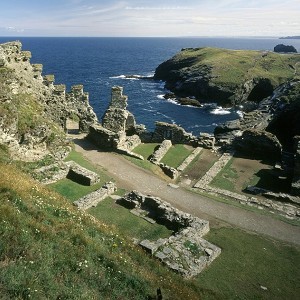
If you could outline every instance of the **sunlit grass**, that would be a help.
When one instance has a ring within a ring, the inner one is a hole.
[[[185,145],[181,144],[175,144],[177,145],[173,145],[166,154],[161,161],[163,163],[171,167],[175,168],[179,167],[182,162],[192,153],[192,148],[188,149]]]

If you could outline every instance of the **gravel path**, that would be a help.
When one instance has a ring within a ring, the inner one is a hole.
[[[155,176],[151,172],[138,167],[121,156],[110,152],[100,152],[94,145],[83,139],[79,138],[74,140],[76,151],[80,152],[89,160],[93,163],[102,166],[116,181],[118,187],[130,190],[137,190],[143,193],[157,196],[168,202],[179,209],[210,221],[213,226],[224,222],[252,232],[266,235],[270,237],[295,244],[300,245],[300,227],[294,226],[268,216],[245,210],[241,208],[222,203],[200,195],[193,193],[181,188],[176,189],[169,187],[167,182]]]

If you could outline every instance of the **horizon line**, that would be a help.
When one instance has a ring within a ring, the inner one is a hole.
[[[52,38],[276,38],[289,37],[287,36],[254,36],[248,35],[250,36],[244,35],[234,36],[230,35],[226,36],[219,35],[213,36],[54,36],[56,35],[50,36],[29,36],[31,35],[26,36],[10,35],[6,35],[4,36],[0,36],[0,38]]]

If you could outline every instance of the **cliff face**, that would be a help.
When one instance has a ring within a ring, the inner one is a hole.
[[[162,80],[166,81],[166,87],[177,95],[183,97],[190,96],[194,96],[201,102],[216,102],[221,105],[230,106],[235,105],[239,105],[246,102],[258,102],[271,94],[275,88],[286,81],[299,76],[300,70],[300,55],[281,55],[276,53],[268,52],[245,50],[232,50],[213,48],[197,48],[193,49],[184,49],[169,60],[163,63],[157,67],[154,78],[158,80]]]
[[[79,122],[80,131],[87,131],[90,124],[96,122],[97,118],[93,110],[88,101],[88,94],[83,92],[83,87],[80,85],[73,86],[70,93],[66,93],[66,87],[63,85],[54,85],[54,75],[48,75],[42,76],[43,65],[39,64],[30,64],[31,53],[28,51],[22,51],[22,46],[20,42],[11,42],[0,45],[0,144],[6,144],[15,155],[22,158],[33,159],[38,158],[46,154],[50,149],[56,149],[64,143],[64,130],[68,119],[72,119]]]

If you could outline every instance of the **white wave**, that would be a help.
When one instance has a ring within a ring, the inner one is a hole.
[[[157,95],[158,100],[159,99],[163,99],[161,100],[165,99],[164,96],[166,95],[163,94],[159,94],[161,95]]]
[[[127,77],[124,75],[120,75],[118,76],[114,76],[108,77],[111,79],[123,79]]]
[[[228,109],[225,109],[221,107],[218,107],[210,111],[211,114],[220,115],[226,115],[231,113],[232,112]]]
[[[244,113],[241,111],[239,110],[235,112],[239,115],[239,116],[242,120],[244,116]]]
[[[154,112],[156,111],[152,109],[142,108],[142,110],[150,112]]]
[[[108,77],[111,79],[117,79],[134,80],[138,80],[142,79],[149,78],[149,79],[153,77],[154,74],[150,74],[144,75],[135,74],[125,75],[123,74],[121,75]]]

